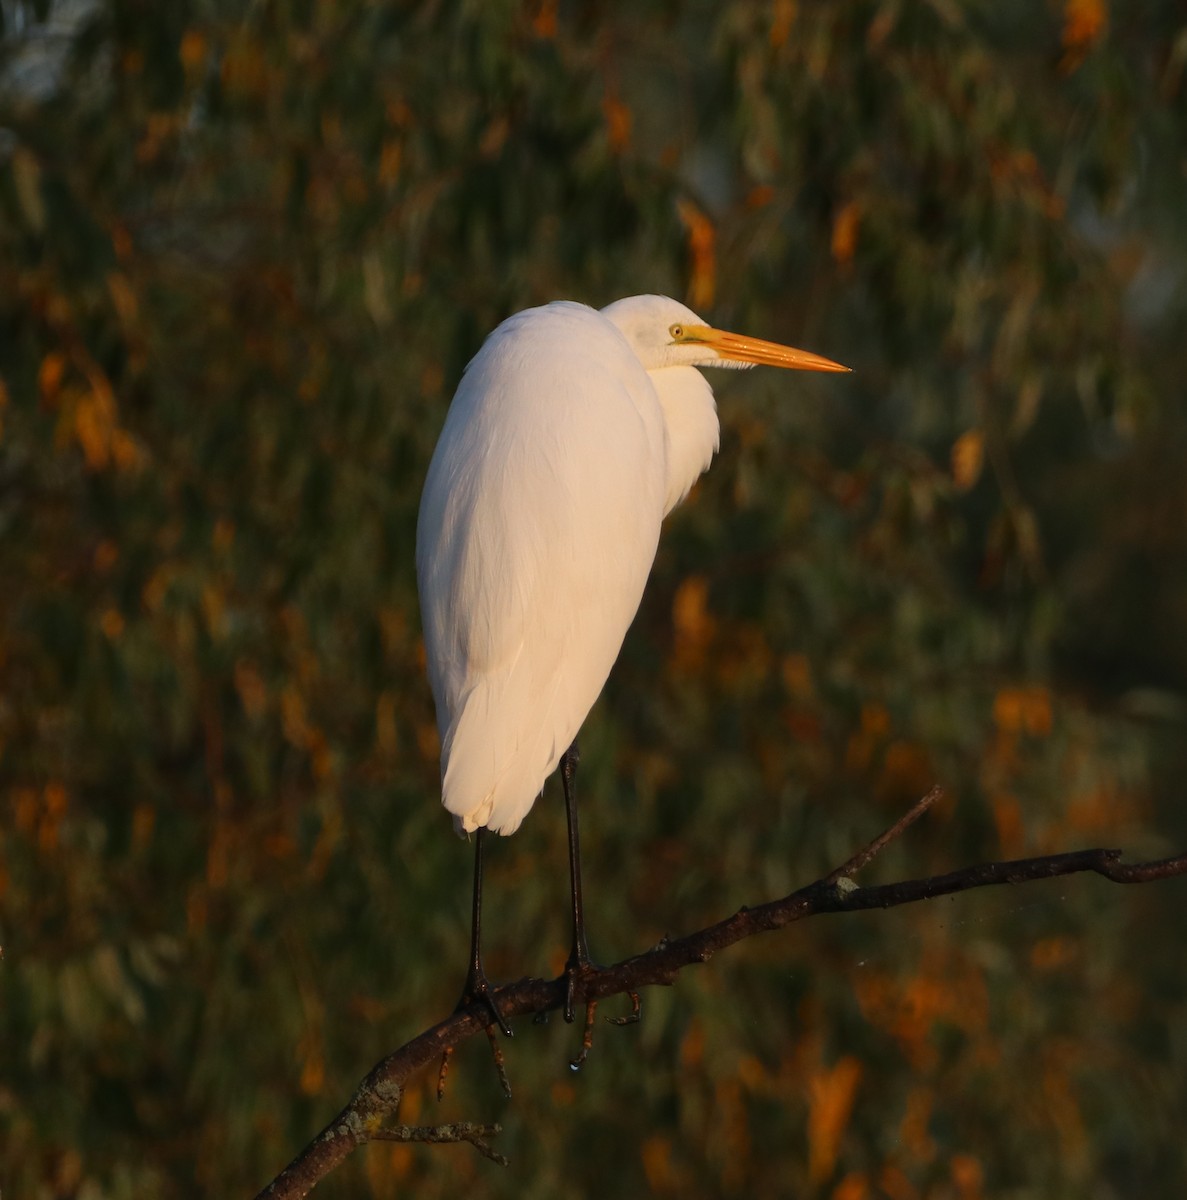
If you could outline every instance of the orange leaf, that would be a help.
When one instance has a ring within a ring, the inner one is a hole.
[[[302,1068],[299,1085],[303,1095],[316,1095],[322,1088],[325,1076],[324,1063],[320,1050],[315,1049],[306,1058]]]
[[[1037,686],[1027,689],[1023,718],[1026,731],[1033,736],[1045,736],[1051,732],[1053,718],[1050,692],[1044,687]]]
[[[343,823],[338,809],[332,809],[323,817],[323,824],[309,858],[308,874],[311,879],[318,880],[322,879],[341,837]]]
[[[266,65],[259,46],[247,36],[242,36],[227,49],[222,58],[220,72],[224,87],[232,99],[261,97],[266,93],[269,81]]]
[[[995,724],[1004,732],[1017,732],[1021,726],[1021,703],[1019,690],[1014,688],[1002,688],[996,694],[993,707],[993,716]]]
[[[378,181],[382,187],[392,187],[399,178],[402,161],[402,145],[398,140],[388,139],[383,142],[380,152],[377,174]]]
[[[1041,1079],[1043,1108],[1046,1122],[1055,1128],[1059,1137],[1061,1151],[1069,1160],[1082,1155],[1087,1135],[1083,1116],[1069,1069],[1072,1064],[1066,1061],[1066,1056],[1053,1047],[1047,1053]]]
[[[1045,687],[1036,685],[1032,686],[999,689],[995,698],[993,711],[994,721],[1003,732],[1016,733],[1024,731],[1033,736],[1045,736],[1051,732],[1053,720],[1051,696]]]
[[[46,355],[40,366],[38,376],[38,389],[42,400],[45,404],[53,406],[57,398],[66,363],[65,358],[61,353],[54,351]]]
[[[1107,26],[1108,13],[1106,0],[1065,0],[1062,39],[1064,50],[1059,66],[1062,73],[1071,73],[1081,65],[1094,43],[1098,41]]]
[[[905,739],[896,739],[887,746],[878,785],[879,794],[889,799],[904,795],[920,794],[926,791],[934,775],[927,751],[923,746]]]
[[[774,200],[776,193],[772,186],[764,184],[754,185],[746,197],[745,204],[748,209],[757,209],[767,206]]]
[[[867,1177],[864,1173],[852,1172],[845,1176],[833,1191],[831,1200],[869,1200],[871,1195],[869,1182]]]
[[[951,1177],[959,1192],[959,1200],[981,1200],[983,1181],[983,1170],[978,1158],[964,1153],[953,1154],[950,1163]]]
[[[122,324],[127,328],[135,325],[138,315],[138,300],[134,289],[128,278],[122,273],[113,271],[108,273],[106,282],[114,306]]]
[[[694,1017],[690,1022],[687,1030],[681,1042],[679,1053],[681,1067],[685,1070],[696,1067],[703,1059],[705,1043],[705,1034],[703,1024]]]
[[[73,433],[82,450],[88,466],[93,471],[105,468],[111,460],[113,449],[113,438],[117,431],[117,418],[115,396],[109,383],[101,373],[95,373],[90,389],[77,398],[73,413]]]
[[[280,697],[281,707],[282,727],[286,738],[294,747],[305,748],[309,745],[313,730],[308,721],[303,697],[296,687],[291,683],[283,689]]]
[[[786,656],[782,664],[782,674],[784,685],[790,695],[798,699],[809,699],[813,697],[814,691],[811,663],[806,654],[796,653]]]
[[[706,651],[715,634],[716,624],[708,608],[709,583],[706,577],[697,575],[686,578],[677,588],[673,601],[674,660],[677,666],[684,670],[694,670],[701,665]]]
[[[796,0],[774,0],[769,40],[772,47],[777,48],[785,44],[793,27],[797,13],[797,5]]]
[[[1023,850],[1025,843],[1025,830],[1021,806],[1013,795],[1003,794],[994,797],[992,801],[992,811],[1002,853],[1008,857],[1016,856]]]
[[[907,1099],[906,1112],[900,1127],[900,1141],[913,1158],[921,1163],[928,1163],[935,1157],[937,1146],[929,1131],[929,1127],[935,1100],[933,1092],[928,1087],[916,1086],[909,1092]]]
[[[608,92],[603,98],[602,109],[608,132],[608,138],[611,150],[616,153],[622,153],[629,146],[633,120],[631,110],[614,95]]]
[[[967,491],[973,487],[981,474],[984,458],[984,435],[980,430],[972,429],[960,435],[952,447],[951,456],[951,470],[956,487],[961,491]]]
[[[670,1139],[654,1134],[643,1142],[641,1153],[643,1167],[651,1192],[671,1190],[677,1185],[677,1175],[672,1164],[671,1157],[672,1147]]]
[[[834,259],[840,265],[849,264],[855,253],[860,222],[860,207],[856,201],[849,201],[840,208],[834,217],[831,240],[831,252]]]
[[[863,733],[871,736],[880,737],[886,734],[890,727],[890,715],[885,706],[877,702],[868,702],[863,705],[861,715],[861,727]]]
[[[134,439],[126,430],[117,428],[113,432],[111,444],[111,456],[115,467],[121,472],[127,473],[139,468],[144,463],[144,454],[140,447]]]
[[[1030,958],[1031,965],[1040,970],[1052,970],[1070,965],[1078,957],[1079,943],[1071,937],[1052,936],[1038,941],[1031,947]]]
[[[114,641],[120,637],[125,627],[125,620],[116,608],[109,608],[104,611],[100,620],[100,626],[104,634],[109,640]]]
[[[94,570],[98,573],[106,573],[117,561],[119,557],[118,545],[112,540],[105,538],[98,543],[95,549],[92,561]]]
[[[688,247],[691,266],[691,275],[689,283],[689,301],[692,308],[699,310],[710,307],[714,299],[716,283],[716,231],[711,219],[694,204],[682,198],[678,203],[678,214],[688,233]]]
[[[830,1177],[835,1167],[842,1137],[850,1119],[862,1070],[860,1062],[854,1056],[845,1056],[831,1068],[821,1068],[809,1081],[809,1106],[808,1129],[809,1153],[809,1176],[813,1183],[818,1185]]]
[[[33,788],[16,788],[13,793],[14,821],[15,827],[22,832],[29,833],[35,828],[38,819],[39,805],[37,793]]]
[[[191,75],[199,70],[204,64],[207,53],[207,43],[205,35],[198,30],[190,29],[182,37],[179,48],[179,58],[187,75]]]
[[[215,523],[212,531],[211,542],[213,549],[219,552],[225,552],[233,545],[235,534],[235,526],[232,519],[225,517],[220,517]]]
[[[892,1164],[888,1164],[883,1167],[878,1180],[880,1189],[889,1200],[918,1200],[919,1193],[901,1169]]]
[[[144,849],[150,841],[155,825],[155,810],[151,804],[141,803],[134,808],[132,823],[132,843],[138,849]]]
[[[532,28],[537,37],[546,40],[550,40],[556,37],[558,24],[557,13],[557,0],[539,0],[531,17]]]

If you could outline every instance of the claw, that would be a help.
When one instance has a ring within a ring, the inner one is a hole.
[[[570,1006],[574,1003],[578,987],[597,973],[598,967],[586,958],[583,964],[571,963],[566,966],[567,995],[566,1004],[566,1020],[572,1021]],[[586,1011],[581,1048],[577,1056],[569,1062],[572,1071],[579,1071],[587,1060],[592,1046],[598,999],[585,999]],[[624,1016],[604,1018],[608,1023],[620,1027],[640,1022],[641,1017],[641,1002],[638,992],[628,992],[632,1002],[632,1012]]]
[[[605,1018],[607,1022],[620,1027],[641,1022],[641,1001],[638,992],[632,991],[628,993],[632,1002],[632,1012],[626,1016]]]
[[[586,1061],[592,1046],[594,1024],[598,1000],[591,1000],[586,1002],[586,1015],[581,1049],[577,1057],[570,1061],[570,1068],[574,1071],[579,1071]]]
[[[494,1025],[486,1027],[486,1033],[502,1091],[506,1099],[511,1099],[512,1093],[506,1069],[504,1055],[498,1040]]]
[[[502,1049],[498,1041],[495,1025],[491,1023],[485,1030],[491,1049],[492,1055],[502,1091],[507,1099],[511,1098],[512,1094]],[[443,1101],[448,1073],[454,1047],[447,1047],[442,1054],[439,1069],[437,1088],[437,1101]]]

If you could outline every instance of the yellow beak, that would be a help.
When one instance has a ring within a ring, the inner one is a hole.
[[[760,339],[720,330],[707,326],[687,326],[683,327],[681,341],[687,343],[701,343],[710,346],[724,359],[751,364],[759,364],[791,369],[822,372],[850,372],[850,368],[813,353]]]

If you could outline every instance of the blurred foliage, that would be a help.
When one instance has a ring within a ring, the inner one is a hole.
[[[485,332],[514,309],[566,295],[598,304],[643,290],[679,295],[724,325],[807,346],[857,367],[852,378],[715,377],[725,430],[719,463],[670,524],[639,619],[583,741],[593,950],[607,960],[788,889],[836,864],[938,778],[951,802],[870,870],[871,879],[936,872],[971,861],[1106,843],[1152,858],[1187,841],[1178,793],[1187,759],[1187,409],[1183,402],[1187,308],[1187,22],[1167,0],[968,0],[585,2],[3,0],[0,88],[0,1185],[17,1197],[121,1198],[250,1195],[320,1128],[376,1059],[450,1009],[464,970],[470,853],[437,807],[436,740],[418,636],[412,549],[420,485],[450,393]],[[331,1196],[778,1195],[858,1199],[1180,1195],[1187,997],[1183,882],[1127,890],[1082,878],[805,926],[740,948],[645,999],[642,1026],[602,1032],[586,1071],[571,1075],[572,1029],[525,1027],[507,1052],[517,1096],[504,1104],[480,1044],[459,1055],[443,1106],[426,1080],[406,1097],[402,1119],[500,1118],[513,1168],[502,1173],[466,1149],[368,1147],[318,1191]],[[488,964],[495,978],[558,970],[565,952],[563,819],[552,787],[520,833],[491,852]]]

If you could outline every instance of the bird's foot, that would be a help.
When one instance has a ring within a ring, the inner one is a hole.
[[[508,1100],[512,1094],[502,1049],[499,1043],[495,1025],[486,1026],[485,1032],[488,1039],[494,1063],[501,1089]],[[440,1061],[437,1088],[438,1102],[444,1099],[449,1068],[454,1050],[452,1046],[444,1050]]]
[[[511,1090],[506,1070],[504,1057],[496,1033],[496,1026],[508,1038],[513,1037],[513,1031],[502,1014],[494,995],[494,991],[480,965],[472,965],[460,998],[454,1008],[454,1014],[467,1010],[476,1003],[484,1005],[492,1019],[485,1027],[500,1085],[506,1097],[511,1098]],[[443,1052],[439,1069],[437,1092],[438,1100],[443,1099],[453,1048],[449,1047]]]
[[[566,989],[563,1015],[566,1022],[573,1023],[576,1003],[583,999],[585,1004],[585,1018],[581,1048],[576,1058],[570,1060],[570,1067],[575,1071],[580,1069],[585,1062],[592,1047],[594,1024],[598,1000],[586,996],[587,986],[599,972],[599,967],[591,960],[583,935],[579,932],[575,939],[573,949],[565,966],[564,975]]]
[[[580,1070],[586,1061],[592,1048],[593,1036],[598,1000],[592,999],[586,1001],[586,1011],[581,1049],[576,1057],[570,1061],[570,1066],[573,1071]],[[641,1016],[641,1003],[638,993],[632,991],[629,994],[632,1001],[632,1012],[626,1016],[605,1018],[608,1023],[619,1026],[623,1026],[640,1022]]]
[[[462,1011],[477,1003],[485,1006],[492,1020],[489,1024],[497,1026],[508,1039],[514,1036],[511,1027],[503,1016],[495,998],[495,992],[480,965],[471,965],[463,991],[454,1010],[455,1014]]]
[[[563,1016],[567,1023],[573,1023],[576,1002],[580,999],[585,999],[586,986],[596,977],[600,970],[600,966],[592,961],[585,946],[579,943],[574,948],[565,966],[564,973],[566,988]]]

